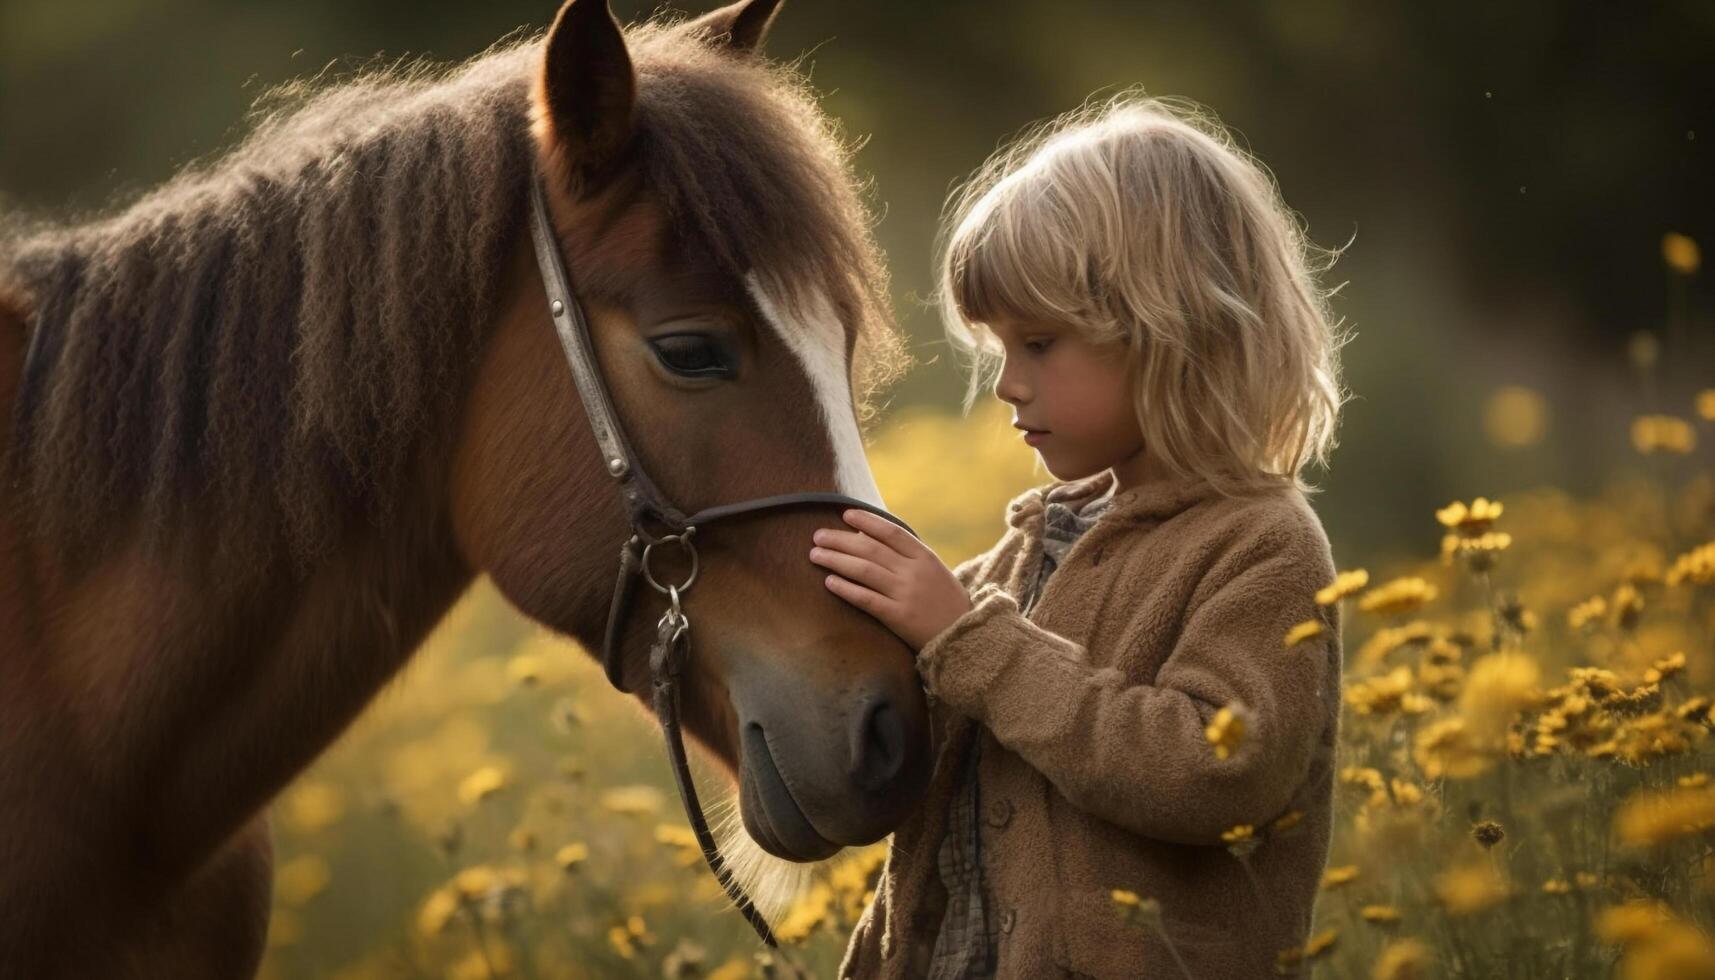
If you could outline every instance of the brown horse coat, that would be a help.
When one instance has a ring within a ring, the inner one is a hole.
[[[1215,979],[1273,976],[1277,952],[1305,941],[1329,844],[1341,657],[1339,609],[1316,605],[1314,593],[1335,578],[1330,546],[1313,509],[1295,488],[1252,498],[1224,498],[1203,484],[1161,482],[1118,494],[1110,511],[1078,540],[1027,619],[1016,602],[1040,565],[1044,500],[1086,501],[1103,492],[1113,477],[1108,473],[1031,489],[1008,505],[1008,530],[992,550],[956,568],[976,606],[923,648],[918,662],[934,706],[937,765],[924,805],[895,834],[875,900],[858,922],[841,969],[841,977],[921,977],[938,928],[946,896],[935,868],[950,793],[957,789],[957,760],[969,738],[984,738],[979,774],[985,871],[1000,932],[998,975],[1002,980],[1060,975],[1180,977],[1181,971],[1160,939],[1119,916],[1110,891],[1121,888],[1159,901],[1165,930],[1193,977]],[[1238,702],[1249,710],[1244,742],[1226,759],[1217,758],[1204,730],[1217,708]],[[1252,824],[1263,843],[1247,859],[1261,894],[1220,836],[1238,824]],[[1282,642],[1291,626],[1315,618],[1324,633],[1289,649]],[[1304,814],[1295,829],[1276,836],[1266,826],[1293,809]]]
[[[800,73],[752,53],[777,3],[743,0],[691,21],[653,21],[622,31],[603,0],[568,0],[546,38],[508,42],[465,64],[370,70],[337,85],[293,84],[268,99],[247,139],[219,159],[197,163],[116,213],[60,228],[0,213],[0,533],[0,978],[226,979],[255,973],[267,932],[272,860],[265,808],[400,671],[432,627],[480,572],[524,615],[597,649],[607,619],[618,549],[630,532],[564,360],[523,223],[529,179],[541,172],[606,381],[641,464],[684,509],[803,490],[880,498],[862,452],[858,395],[907,361],[849,154]],[[749,801],[737,810],[728,865],[764,883],[783,861],[879,839],[917,798],[928,769],[928,711],[907,648],[878,623],[828,593],[802,546],[822,517],[807,510],[710,528],[700,538],[705,571],[684,605],[697,630],[679,715],[686,730]],[[640,600],[622,625],[629,674],[642,677],[654,604]],[[674,369],[660,344],[668,336],[721,354],[722,377]]]

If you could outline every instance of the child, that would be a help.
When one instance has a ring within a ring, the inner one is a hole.
[[[1341,405],[1336,334],[1308,263],[1311,250],[1264,170],[1195,109],[1130,93],[1066,116],[990,162],[956,199],[940,250],[941,292],[950,338],[977,360],[965,408],[989,378],[1055,480],[1013,499],[999,543],[951,572],[916,538],[860,510],[844,514],[851,529],[820,529],[811,554],[833,592],[884,622],[914,648],[935,721],[937,767],[922,807],[896,831],[875,897],[851,936],[841,977],[1140,977],[1226,980],[1296,973],[1328,847],[1341,666],[1338,610],[1314,598],[1336,575],[1328,541],[1297,473],[1312,458],[1324,463]]]

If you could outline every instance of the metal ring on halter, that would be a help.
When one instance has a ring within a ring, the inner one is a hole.
[[[668,588],[660,584],[653,576],[649,560],[652,550],[656,545],[671,542],[677,542],[689,553],[691,560],[691,570],[687,579],[677,587],[680,592],[688,591],[696,579],[699,571],[699,554],[690,540],[698,528],[691,526],[681,533],[666,536],[645,546],[641,561],[641,567],[645,578],[652,587],[663,594],[668,594]]]

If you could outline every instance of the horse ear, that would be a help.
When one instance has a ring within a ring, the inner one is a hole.
[[[781,0],[741,0],[713,11],[688,23],[687,28],[701,35],[711,43],[745,55],[753,53],[760,47],[770,28],[781,4]]]
[[[632,132],[636,78],[623,36],[606,0],[567,0],[559,11],[545,44],[539,98],[551,131],[540,134],[580,177],[594,180],[619,158]]]

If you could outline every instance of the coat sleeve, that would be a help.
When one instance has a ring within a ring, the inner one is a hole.
[[[975,606],[922,648],[917,659],[927,689],[959,712],[981,721],[996,739],[1041,772],[1072,805],[1141,835],[1186,844],[1218,844],[1222,833],[1241,823],[1259,827],[1285,812],[1327,730],[1338,719],[1339,610],[1315,604],[1314,593],[1334,578],[1332,558],[1320,532],[1275,530],[1229,547],[1197,586],[1190,612],[1153,684],[1135,683],[1113,668],[1092,666],[1085,647],[1025,619],[1013,597],[994,583],[984,584],[972,595]],[[1240,712],[1247,726],[1241,745],[1223,760],[1204,734],[1213,715],[1224,705]],[[1323,633],[1288,649],[1283,642],[1291,627],[1312,618],[1322,622]],[[1132,629],[1168,628],[1144,622]]]

